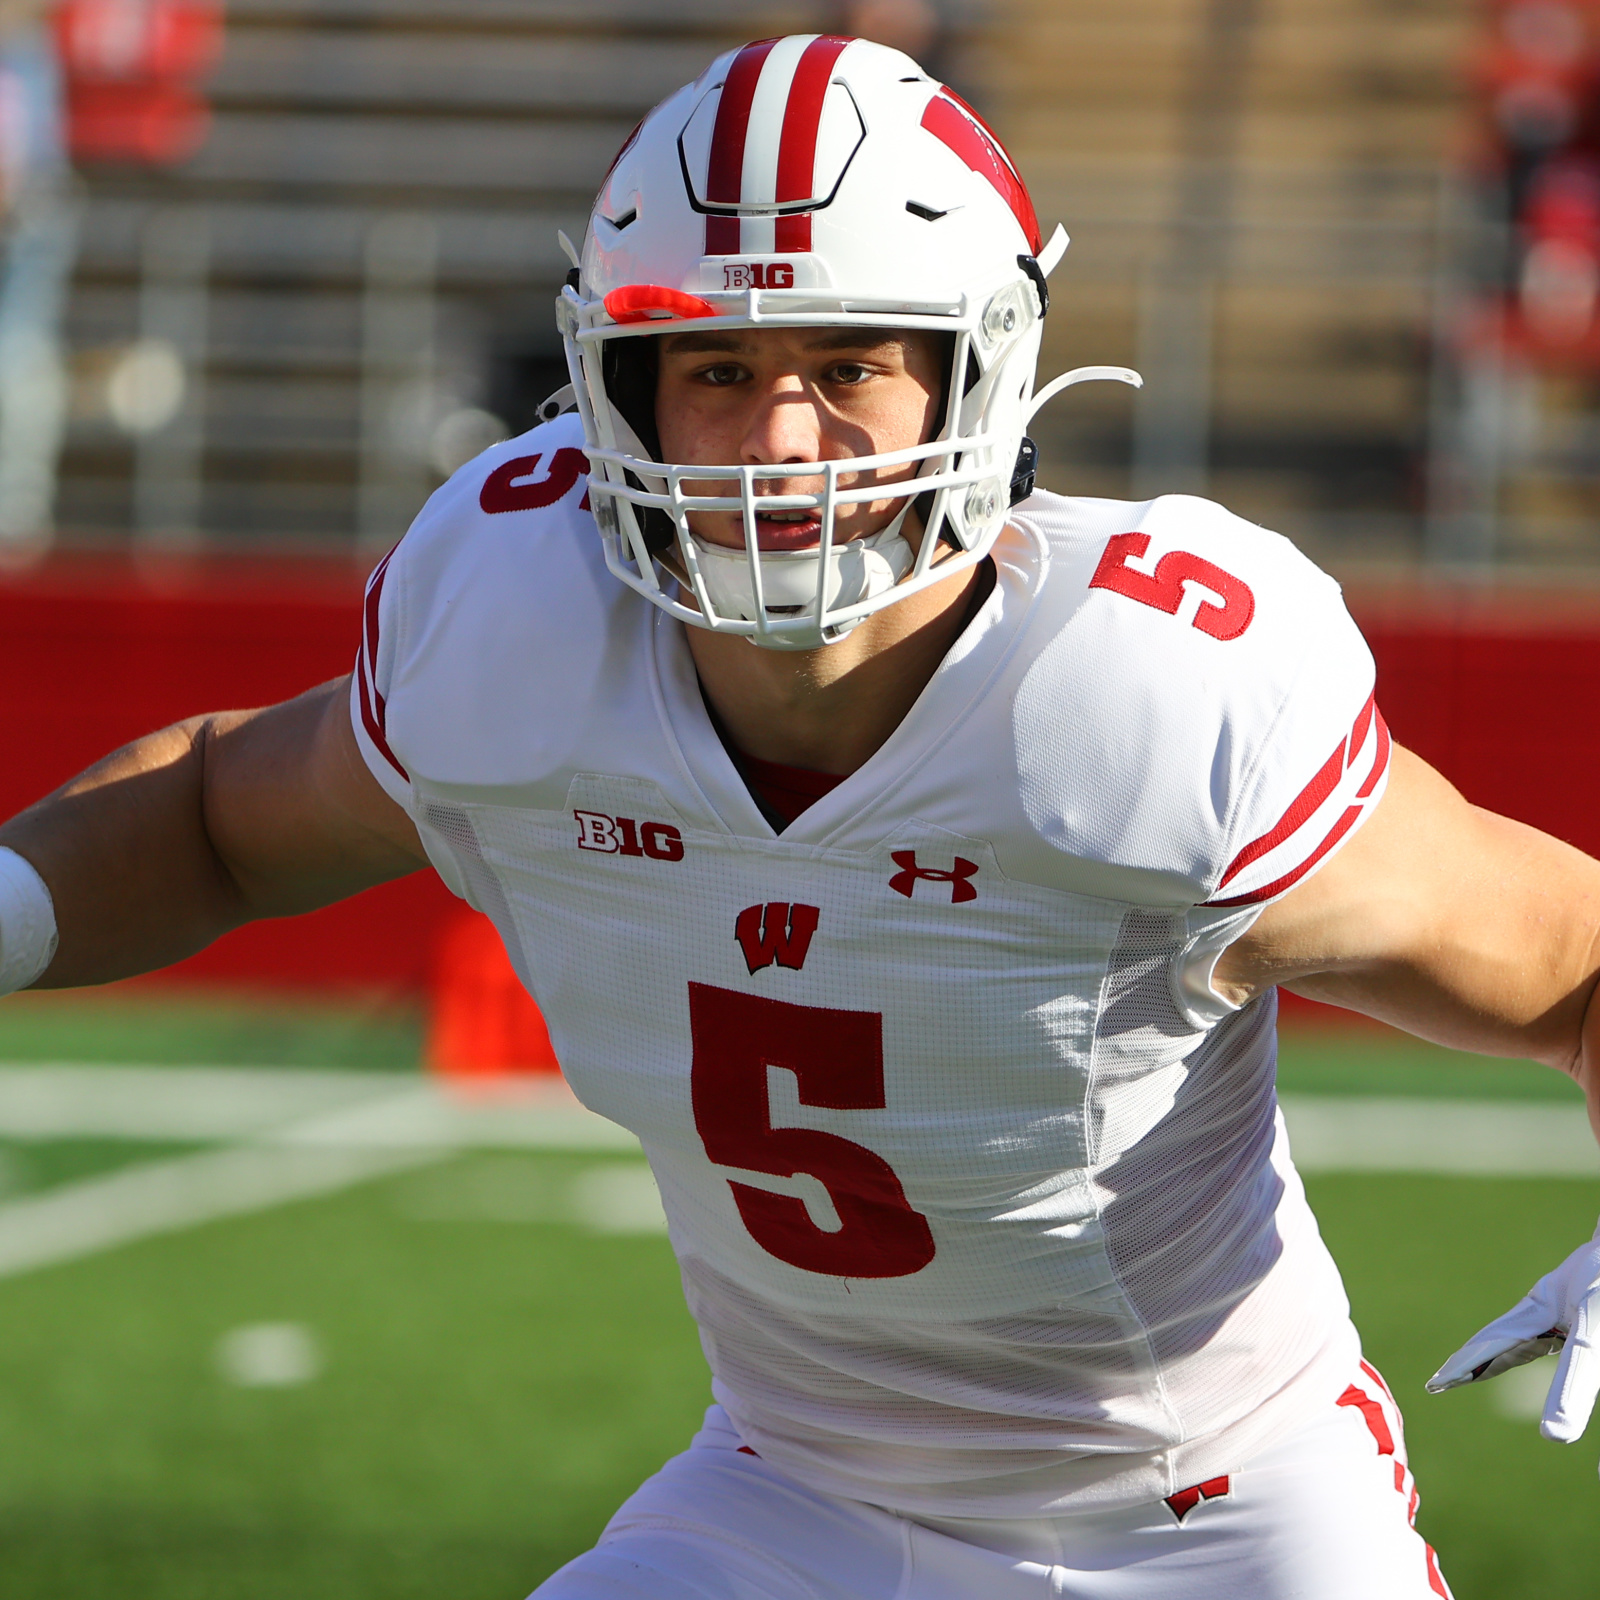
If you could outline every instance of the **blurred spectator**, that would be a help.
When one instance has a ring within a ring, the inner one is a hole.
[[[913,58],[932,76],[943,81],[949,80],[946,19],[933,0],[845,0],[838,13],[837,31],[849,36],[864,38],[902,51]]]
[[[1570,156],[1546,162],[1531,175],[1519,216],[1522,252],[1518,291],[1522,316],[1530,334],[1545,345],[1572,346],[1584,340],[1594,326],[1600,287],[1600,167],[1593,158]]]
[[[57,463],[66,416],[67,387],[59,337],[65,298],[75,253],[76,211],[63,136],[60,77],[45,18],[46,0],[0,0],[0,340],[0,560],[28,559],[45,549],[51,534]]]
[[[208,103],[199,85],[219,59],[223,47],[224,15],[221,0],[55,0],[55,37],[66,80],[70,150],[74,161],[160,166],[182,162],[197,152],[212,124]]]
[[[939,15],[926,0],[857,0],[846,7],[844,33],[863,38],[900,50],[922,63],[936,43],[942,30]]]

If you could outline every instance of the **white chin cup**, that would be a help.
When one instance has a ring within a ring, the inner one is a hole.
[[[835,545],[830,553],[823,606],[829,611],[875,598],[894,587],[912,570],[915,558],[913,550],[900,533],[903,515],[876,536]],[[694,542],[700,570],[709,597],[718,615],[747,622],[757,618],[748,551],[709,544],[696,535]],[[815,611],[819,587],[820,549],[762,553],[758,559],[766,610],[804,614]],[[850,622],[829,630],[831,637],[840,637],[856,624]]]

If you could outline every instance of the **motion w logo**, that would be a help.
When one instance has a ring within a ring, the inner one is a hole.
[[[748,907],[736,919],[735,935],[752,975],[775,964],[797,972],[803,968],[820,916],[819,908],[805,904],[770,903]]]
[[[913,897],[916,884],[920,881],[950,884],[952,892],[951,904],[960,904],[977,899],[977,890],[970,881],[979,871],[978,864],[956,856],[952,870],[945,870],[919,866],[915,851],[894,851],[891,858],[901,870],[889,880],[889,888],[908,898]]]

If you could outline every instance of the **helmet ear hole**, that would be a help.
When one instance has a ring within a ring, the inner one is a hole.
[[[659,557],[675,549],[677,544],[676,531],[671,517],[665,512],[655,507],[635,505],[633,509],[639,524],[646,549],[654,557]],[[642,490],[644,486],[636,476],[630,473],[625,475],[630,486]]]
[[[1038,468],[1038,448],[1031,438],[1024,434],[1010,484],[1010,503],[1013,507],[1033,494]]]
[[[1017,257],[1018,265],[1032,282],[1038,297],[1040,318],[1048,315],[1050,304],[1050,296],[1045,273],[1039,262],[1033,255],[1023,254]]]
[[[650,459],[660,461],[661,449],[655,414],[658,361],[657,340],[651,336],[609,340],[603,350],[603,378],[608,398],[643,445]]]

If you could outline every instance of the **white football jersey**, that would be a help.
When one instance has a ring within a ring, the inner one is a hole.
[[[887,744],[778,836],[764,819],[708,719],[682,628],[607,574],[587,500],[578,423],[565,417],[488,453],[442,488],[371,582],[352,714],[371,770],[414,819],[445,882],[495,921],[579,1098],[637,1134],[652,1164],[719,1399],[752,1449],[816,1488],[927,1516],[1032,1516],[1157,1498],[1237,1467],[1337,1397],[1357,1352],[1342,1289],[1290,1162],[1274,1096],[1274,1003],[1232,1011],[1208,982],[1220,949],[1347,838],[1381,795],[1390,743],[1373,703],[1373,662],[1333,583],[1283,540],[1194,497],[1135,504],[1035,495],[996,546],[996,586]]]

